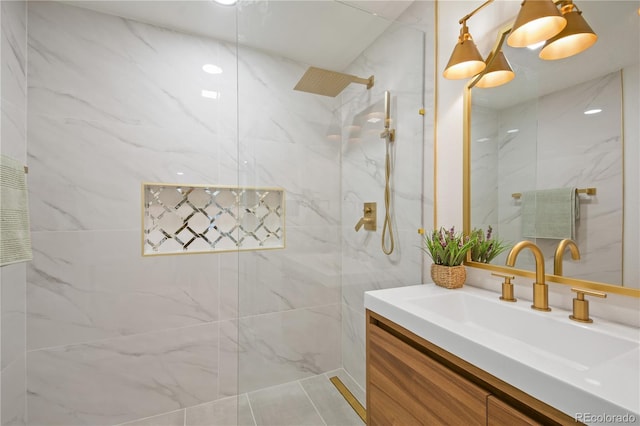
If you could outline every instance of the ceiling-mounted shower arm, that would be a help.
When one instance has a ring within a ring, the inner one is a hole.
[[[380,138],[387,139],[391,142],[395,142],[395,129],[390,128],[391,121],[390,114],[390,106],[391,96],[389,91],[385,91],[385,95],[384,106],[385,110],[384,131],[380,134]]]

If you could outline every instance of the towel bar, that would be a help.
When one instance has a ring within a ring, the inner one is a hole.
[[[585,194],[590,196],[592,195],[596,195],[597,191],[596,192],[596,188],[590,187],[592,188],[587,188],[579,189],[576,191],[580,194]],[[512,193],[512,197],[515,199],[520,199],[522,195],[521,193]]]

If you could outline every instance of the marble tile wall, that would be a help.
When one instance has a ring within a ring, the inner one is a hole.
[[[47,425],[105,425],[132,421],[311,376],[340,367],[340,145],[325,139],[325,131],[337,103],[291,90],[307,65],[222,42],[177,32],[53,2],[29,2],[29,160],[32,165],[32,195],[34,260],[27,270],[29,423]],[[287,249],[271,251],[143,258],[140,253],[141,181],[284,187],[287,192]],[[211,76],[201,70],[205,62],[222,66],[223,74]],[[217,100],[201,97],[203,89],[220,92]]]
[[[326,138],[326,132],[338,103],[336,99],[292,90],[308,65],[243,47],[238,48],[239,179],[242,186],[281,186],[286,188],[286,214],[287,228],[286,249],[240,253],[238,265],[239,282],[238,363],[238,384],[240,393],[256,391],[266,387],[304,378],[340,367],[340,231],[340,144]],[[244,22],[240,15],[238,32],[242,34],[252,22]]]
[[[363,91],[362,87],[348,87],[343,94],[343,114],[345,125],[342,135],[342,352],[343,365],[361,387],[365,388],[365,326],[364,291],[422,283],[421,270],[422,253],[420,249],[421,239],[416,231],[423,223],[423,209],[433,209],[433,204],[423,199],[423,162],[425,151],[433,152],[433,143],[424,135],[432,133],[432,98],[425,97],[424,80],[433,68],[424,56],[432,54],[429,35],[413,26],[393,24],[350,66],[350,73],[357,75],[375,75],[375,85],[370,91]],[[396,140],[390,148],[392,197],[391,206],[393,217],[391,222],[395,240],[394,252],[388,256],[382,252],[381,242],[385,212],[384,198],[385,178],[385,141],[379,137],[384,125],[383,121],[369,123],[370,118],[384,118],[384,90],[390,90],[392,127],[396,128]],[[354,226],[362,216],[363,202],[377,202],[377,232],[354,231]],[[433,5],[429,2],[418,2],[405,13],[412,15],[431,16]],[[422,117],[418,112],[423,107],[429,112]]]
[[[26,369],[25,362],[26,340],[25,322],[26,308],[26,263],[19,263],[0,267],[0,425],[24,425],[26,421]],[[26,117],[26,65],[27,35],[26,30],[27,16],[26,1],[2,1],[0,5],[1,34],[0,41],[0,153],[27,164]]]
[[[222,401],[236,401],[234,396],[313,376],[344,366],[364,386],[364,328],[363,291],[420,282],[420,241],[415,230],[421,226],[423,209],[433,209],[433,202],[422,197],[422,161],[434,150],[432,141],[423,146],[423,133],[430,141],[433,105],[423,103],[425,37],[422,31],[394,25],[352,66],[352,73],[376,73],[377,85],[371,92],[355,86],[336,99],[291,90],[308,65],[231,44],[182,33],[53,2],[29,2],[29,88],[28,130],[34,260],[27,269],[27,380],[30,423],[46,425],[102,425],[124,423],[160,415],[167,424],[180,423],[181,409]],[[253,186],[278,186],[286,188],[286,250],[145,258],[140,256],[140,185],[142,181]],[[377,200],[382,208],[384,145],[376,130],[357,141],[345,134],[342,143],[326,137],[333,117],[338,115],[350,124],[371,108],[380,109],[384,89],[393,92],[393,117],[398,136],[393,155],[395,253],[387,258],[380,250],[380,231],[374,237],[352,232],[365,201]],[[224,73],[212,76],[201,71],[206,62],[221,66]],[[220,92],[217,100],[200,96],[203,89]],[[421,107],[427,108],[427,118],[417,114]]]

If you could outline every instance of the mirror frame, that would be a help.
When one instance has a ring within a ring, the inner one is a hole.
[[[464,88],[463,105],[463,231],[465,235],[469,235],[471,231],[471,127],[472,89],[483,75],[484,71],[466,83]],[[569,277],[550,274],[545,274],[545,281],[549,282],[576,287],[590,289],[615,294],[640,298],[640,289],[632,288],[624,286],[584,280]],[[535,272],[504,266],[494,265],[471,261],[469,255],[464,263],[468,267],[472,267],[502,273],[528,277],[535,279]],[[505,39],[512,28],[512,22],[499,30],[498,36],[495,44],[487,59],[487,66],[484,70],[488,69],[495,56],[502,46]]]

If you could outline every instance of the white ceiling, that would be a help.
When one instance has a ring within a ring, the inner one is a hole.
[[[188,1],[175,0],[171,1],[149,0],[130,1],[116,0],[70,0],[65,3],[184,32],[201,35],[227,41],[237,41],[244,45],[275,53],[307,64],[339,71],[343,70],[391,24],[413,1],[394,0],[378,1],[297,0],[241,1],[237,6],[222,6],[210,0]]]

